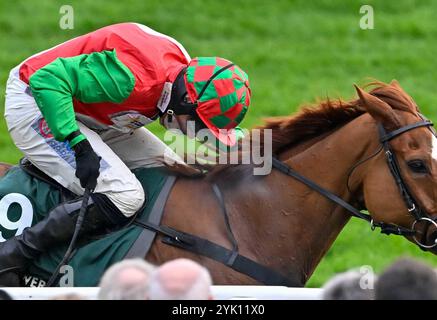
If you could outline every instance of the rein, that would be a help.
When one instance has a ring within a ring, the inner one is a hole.
[[[415,232],[411,230],[395,225],[382,222],[374,222],[372,218],[369,214],[364,213],[357,209],[347,202],[337,196],[331,192],[325,189],[309,179],[305,177],[281,161],[276,158],[273,158],[273,167],[285,174],[294,178],[320,194],[335,203],[347,210],[352,216],[359,218],[366,221],[370,223],[373,231],[377,227],[381,228],[381,233],[387,234],[408,235],[413,235]]]
[[[380,222],[375,222],[370,215],[362,212],[350,204],[329,191],[320,186],[311,180],[305,177],[277,158],[273,158],[273,167],[285,174],[294,178],[333,202],[347,210],[353,216],[369,222],[373,231],[376,228],[380,228],[382,234],[393,234],[405,236],[412,236],[417,245],[423,249],[428,249],[436,246],[437,242],[432,245],[427,245],[416,239],[415,235],[417,234],[415,227],[418,222],[423,221],[433,225],[437,228],[437,223],[425,213],[417,203],[409,191],[402,177],[400,169],[394,153],[391,149],[389,141],[402,134],[415,128],[426,127],[430,128],[434,124],[425,118],[423,121],[407,125],[391,132],[387,133],[382,125],[378,125],[380,140],[386,156],[387,163],[409,212],[415,219],[411,228],[407,228],[390,223]],[[431,130],[434,135],[436,134]]]

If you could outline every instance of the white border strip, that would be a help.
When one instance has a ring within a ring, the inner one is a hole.
[[[212,286],[212,292],[215,300],[290,300],[321,300],[323,289],[311,288],[290,288],[278,286]],[[77,287],[43,288],[1,288],[7,292],[16,300],[47,300],[59,295],[69,294],[74,293],[85,297],[91,300],[95,300],[97,296],[99,288],[95,287]]]

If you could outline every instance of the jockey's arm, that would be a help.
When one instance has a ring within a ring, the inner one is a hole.
[[[77,123],[73,106],[73,98],[86,103],[109,102],[120,103],[130,96],[135,84],[135,79],[131,71],[117,58],[115,50],[98,52],[65,58],[59,58],[35,72],[29,79],[29,85],[36,102],[44,117],[55,139],[59,141],[65,141],[67,137],[73,133],[78,132],[79,128]],[[78,134],[69,142],[71,147],[85,139],[84,135]]]

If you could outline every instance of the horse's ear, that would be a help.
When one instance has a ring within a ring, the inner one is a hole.
[[[395,79],[393,79],[390,83],[390,85],[399,89],[403,91],[404,91],[402,87],[400,86],[399,82]]]
[[[360,104],[376,121],[381,123],[386,129],[390,130],[394,130],[400,127],[400,123],[399,119],[394,111],[390,105],[378,98],[368,93],[360,88],[354,84],[354,86],[358,94],[359,98]]]

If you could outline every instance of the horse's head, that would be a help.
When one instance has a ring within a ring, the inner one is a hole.
[[[400,86],[397,82],[393,81],[390,85],[382,85],[368,93],[356,87],[359,97],[359,103],[383,129],[379,128],[379,137],[382,141],[381,151],[369,161],[363,176],[362,190],[365,204],[375,222],[383,222],[397,225],[418,231],[414,236],[408,236],[409,240],[421,243],[423,247],[437,254],[437,224],[433,221],[437,219],[437,140],[430,126],[425,123],[415,102]],[[384,148],[384,140],[380,137],[388,134]],[[394,164],[390,170],[390,160]],[[392,132],[394,137],[389,137]],[[391,152],[395,157],[390,157]],[[418,124],[416,128],[413,124]]]

